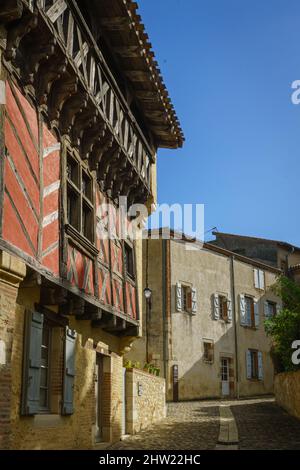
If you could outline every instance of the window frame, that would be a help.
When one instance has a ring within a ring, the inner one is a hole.
[[[94,179],[85,163],[80,160],[75,151],[68,146],[66,146],[65,157],[65,183],[66,203],[65,220],[68,227],[72,230],[72,234],[76,234],[79,238],[83,237],[83,240],[90,244],[95,245],[95,190]],[[75,215],[72,220],[72,206],[70,201],[73,195],[74,200],[73,207],[77,205],[74,209]],[[84,213],[89,214],[90,222],[84,223],[85,217]],[[88,195],[86,190],[84,190],[84,181],[86,181],[88,186]],[[68,170],[71,166],[71,171]]]
[[[244,295],[245,306],[245,310],[246,314],[247,322],[246,326],[250,328],[256,328],[255,321],[255,316],[254,303],[254,299],[252,296],[248,295]],[[247,300],[251,302],[250,309],[251,309],[250,314],[250,324],[248,321]]]
[[[42,340],[41,350],[47,349],[47,365],[45,368],[42,364],[42,355],[41,353],[40,380],[39,388],[40,392],[40,402],[41,400],[41,389],[46,390],[46,406],[42,406],[39,403],[39,414],[49,414],[51,411],[51,392],[50,394],[51,386],[51,371],[52,339],[52,327],[49,321],[45,317],[43,325],[43,335],[45,327],[48,329],[48,342],[47,346],[44,345]],[[47,386],[42,388],[41,383],[42,369],[47,369],[46,380],[47,378]]]
[[[267,300],[266,301],[267,305],[268,303],[268,311],[267,316],[265,312],[265,317],[268,318],[274,318],[276,316],[277,310],[277,303],[275,301]],[[273,308],[273,312],[270,316],[269,310],[270,304]]]
[[[250,380],[259,380],[259,373],[258,354],[259,350],[249,349],[251,356],[251,376]],[[255,364],[255,367],[253,367],[253,364]],[[253,373],[256,372],[256,374]]]
[[[212,340],[208,340],[204,339],[203,342],[203,361],[208,364],[213,364],[214,362],[214,343]],[[210,355],[208,356],[206,355],[207,349],[208,348]]]
[[[189,285],[185,284],[181,284],[182,305],[182,312],[187,313],[191,313],[192,311],[192,287]]]
[[[135,259],[134,246],[133,246],[126,241],[124,241],[123,246],[124,271],[127,278],[128,277],[133,281],[137,280],[136,279],[136,270]],[[127,252],[130,253],[130,258],[131,270],[128,270],[128,261]]]
[[[219,300],[219,319],[222,320],[226,322],[228,322],[228,298],[226,295],[222,294],[218,294]],[[224,315],[223,310],[225,304],[226,306],[225,311],[226,309],[226,315]]]

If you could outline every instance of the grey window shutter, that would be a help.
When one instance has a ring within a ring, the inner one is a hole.
[[[213,307],[214,313],[214,318],[215,320],[219,320],[220,316],[220,309],[219,300],[219,296],[216,292],[216,294],[214,294],[214,303]]]
[[[259,351],[258,354],[258,376],[259,380],[263,380],[263,361],[262,352]]]
[[[192,302],[192,314],[196,314],[197,312],[197,289],[193,287],[191,290]]]
[[[265,272],[263,270],[259,270],[259,288],[262,290],[266,289],[265,288]]]
[[[227,313],[228,321],[231,322],[232,320],[232,306],[231,299],[228,299],[227,302]]]
[[[22,393],[22,398],[21,415],[34,415],[39,412],[40,392],[41,357],[41,351],[43,327],[44,316],[41,313],[28,311],[26,321],[26,329],[24,345],[25,345],[24,356],[24,369]]]
[[[240,321],[241,325],[247,325],[247,318],[245,304],[245,298],[244,294],[240,294],[239,296],[240,312]]]
[[[255,327],[258,328],[259,326],[259,304],[257,300],[258,299],[255,299],[253,300],[254,304],[254,311]]]
[[[246,353],[246,369],[247,379],[251,379],[252,375],[251,355],[251,351],[249,350],[247,350]]]
[[[67,327],[65,337],[64,360],[63,392],[62,409],[62,415],[70,415],[74,413],[74,391],[75,369],[75,355],[76,341],[77,333]]]
[[[254,284],[255,288],[259,288],[259,270],[255,268],[253,271],[254,275]]]
[[[176,309],[178,312],[182,311],[182,290],[181,283],[177,282],[176,287]]]

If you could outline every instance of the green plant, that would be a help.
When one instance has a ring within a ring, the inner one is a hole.
[[[124,364],[124,367],[128,369],[131,369],[133,367],[132,362],[131,360],[126,360]]]
[[[272,290],[282,299],[284,307],[276,316],[265,320],[265,328],[266,332],[272,339],[272,347],[271,352],[274,362],[275,367],[277,372],[298,370],[299,366],[293,364],[291,359],[293,351],[291,346],[294,340],[300,339],[300,287],[293,281],[285,276],[281,276],[273,287]]]

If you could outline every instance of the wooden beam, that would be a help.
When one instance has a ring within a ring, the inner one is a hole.
[[[53,306],[58,305],[62,305],[67,303],[67,298],[68,292],[64,289],[60,287],[52,287],[42,286],[41,290],[40,299],[40,304],[43,305],[51,305]]]
[[[137,82],[144,82],[149,81],[149,79],[151,75],[149,72],[141,70],[127,70],[126,72],[125,70],[125,75],[131,80]]]
[[[15,20],[21,18],[23,10],[22,0],[4,0],[1,2],[0,17],[0,22],[3,23],[7,23]]]
[[[115,16],[117,17],[102,17],[100,20],[100,24],[102,28],[107,30],[114,31],[123,31],[129,29],[131,26],[128,18],[124,17],[119,17]]]
[[[141,55],[141,50],[139,46],[134,45],[132,46],[114,46],[113,48],[114,52],[123,57],[124,58],[133,58],[140,57]]]

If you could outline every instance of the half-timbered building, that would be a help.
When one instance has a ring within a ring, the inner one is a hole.
[[[126,197],[127,205],[145,204],[149,214],[156,200],[156,152],[158,147],[177,148],[183,145],[183,135],[135,4],[130,0],[0,0],[0,330],[0,447],[17,449],[90,448],[98,441],[114,442],[126,431],[122,357],[141,331],[142,275],[141,243],[123,235],[121,227],[131,225],[134,215],[128,216],[120,206],[120,196]]]

